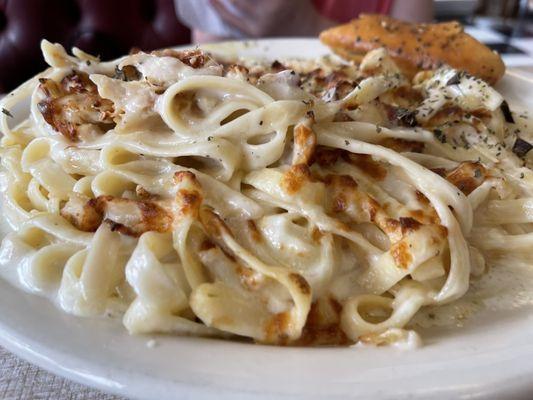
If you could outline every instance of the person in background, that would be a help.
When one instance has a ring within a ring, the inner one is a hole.
[[[192,39],[194,43],[202,43],[222,40],[282,36],[315,36],[321,31],[331,26],[348,21],[356,17],[361,13],[375,13],[388,14],[396,18],[418,22],[430,22],[433,17],[433,0],[427,0],[174,0],[178,17],[184,25],[188,26],[192,32]]]

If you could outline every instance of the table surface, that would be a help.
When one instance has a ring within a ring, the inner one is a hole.
[[[123,398],[107,394],[99,391],[54,375],[24,361],[0,347],[0,399],[9,400],[24,400],[28,399],[39,400],[119,400]],[[533,79],[533,38],[515,39],[502,39],[502,36],[491,31],[481,30],[477,28],[466,29],[480,40],[490,44],[505,42],[520,50],[522,54],[502,55],[510,70],[529,76]]]
[[[73,382],[45,371],[19,358],[0,347],[0,399],[7,400],[108,400],[120,400],[124,398],[103,393],[103,392]]]

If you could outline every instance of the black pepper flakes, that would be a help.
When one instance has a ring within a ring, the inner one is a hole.
[[[504,116],[506,122],[511,123],[515,123],[512,113],[507,102],[505,100],[501,103],[500,108]]]
[[[456,85],[460,83],[462,77],[462,73],[461,72],[457,72],[446,82],[446,86]]]
[[[533,147],[533,145],[526,141],[520,138],[517,138],[513,146],[512,151],[519,157],[524,157]]]
[[[436,138],[442,143],[446,143],[446,135],[441,131],[443,130],[438,129],[434,129],[433,132]]]
[[[411,127],[415,127],[417,126],[417,122],[416,117],[417,111],[415,110],[409,110],[405,108],[401,108],[396,109],[395,114],[396,119],[400,121],[404,125]]]
[[[11,118],[13,118],[13,116],[10,111],[4,108],[2,108],[1,111],[2,113]]]

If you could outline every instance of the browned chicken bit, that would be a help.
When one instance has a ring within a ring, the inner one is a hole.
[[[51,79],[40,78],[40,88],[45,98],[38,103],[38,108],[47,123],[55,130],[73,143],[96,134],[103,134],[114,127],[113,115],[114,111],[112,102],[99,96],[97,88],[86,73],[74,71],[58,82]]]

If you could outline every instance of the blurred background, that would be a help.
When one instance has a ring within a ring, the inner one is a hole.
[[[280,36],[315,36],[321,29],[356,18],[360,12],[379,12],[400,18],[421,21],[457,19],[466,25],[468,32],[502,54],[507,64],[512,66],[533,65],[533,0],[237,0],[0,0],[0,93],[10,90],[45,67],[39,48],[39,41],[44,38],[62,44],[68,48],[75,46],[101,57],[104,61],[127,53],[133,48],[148,50],[164,47],[218,40]]]

